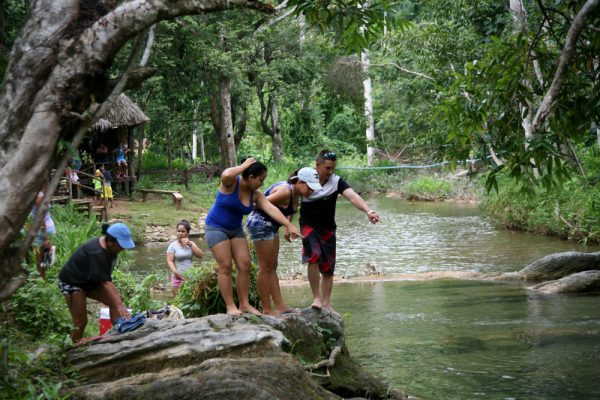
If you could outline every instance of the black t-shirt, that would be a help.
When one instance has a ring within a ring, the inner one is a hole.
[[[59,274],[59,279],[65,283],[80,287],[85,290],[90,290],[96,286],[101,282],[112,281],[111,274],[116,261],[117,256],[110,253],[100,246],[99,238],[93,238],[82,245],[75,251],[61,270]]]
[[[314,228],[332,230],[336,228],[335,219],[336,202],[338,195],[342,193],[351,186],[339,176],[333,174],[324,185],[322,189],[312,194],[307,198],[302,199],[300,214],[300,225],[308,225]]]

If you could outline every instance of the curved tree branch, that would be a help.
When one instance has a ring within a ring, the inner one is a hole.
[[[586,26],[586,21],[588,17],[600,7],[600,0],[587,0],[574,19],[568,31],[566,41],[560,56],[559,63],[554,75],[553,80],[542,101],[532,122],[532,132],[536,132],[545,121],[552,111],[561,89],[568,66],[572,59],[575,53],[576,45],[579,36]]]
[[[59,138],[72,138],[86,122],[76,117],[92,104],[104,100],[108,83],[106,73],[116,54],[128,41],[159,21],[185,15],[206,13],[235,8],[246,8],[272,13],[272,6],[251,0],[134,0],[124,3],[100,18],[78,35],[74,35],[70,25],[78,23],[80,2],[76,0],[37,0],[19,41],[15,42],[4,85],[0,90],[0,292],[15,282],[13,278],[20,269],[14,257],[8,257],[11,247],[32,206],[33,200],[50,168]]]

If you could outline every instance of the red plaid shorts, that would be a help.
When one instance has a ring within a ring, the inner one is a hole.
[[[302,243],[303,243],[302,258],[303,263],[318,264],[320,272],[325,275],[334,275],[336,256],[336,241],[335,230],[318,230],[305,224],[301,228],[301,232],[304,237]]]

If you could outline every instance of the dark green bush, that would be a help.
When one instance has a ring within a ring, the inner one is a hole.
[[[175,305],[181,309],[186,317],[199,317],[219,313],[225,313],[226,309],[225,304],[220,294],[217,282],[216,264],[203,263],[200,267],[192,268],[185,273],[186,278],[174,301]],[[252,264],[250,275],[249,300],[252,306],[259,308],[259,299],[256,284],[256,268]],[[239,304],[235,288],[237,275],[235,269],[232,274],[234,301]]]

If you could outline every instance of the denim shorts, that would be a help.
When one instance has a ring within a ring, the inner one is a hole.
[[[207,243],[209,248],[213,247],[217,244],[223,241],[232,239],[237,238],[245,238],[245,234],[242,225],[238,228],[231,230],[219,227],[205,225],[205,239]]]
[[[265,224],[247,226],[248,231],[250,235],[251,240],[255,241],[266,240],[273,240],[278,233],[278,229],[273,226],[270,222],[263,223]]]

